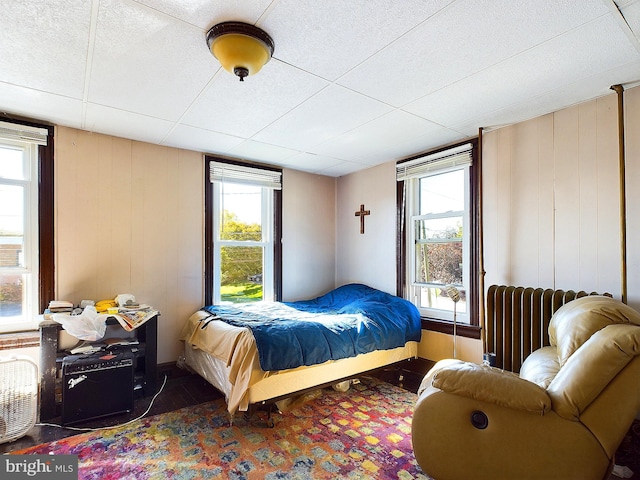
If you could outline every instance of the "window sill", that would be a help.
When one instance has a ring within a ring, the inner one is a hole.
[[[40,336],[38,331],[27,331],[29,332],[6,333],[0,334],[0,351],[22,348],[36,347],[40,347]]]
[[[436,320],[431,318],[421,317],[422,329],[432,331],[453,335],[453,323],[448,321]],[[476,325],[470,325],[457,323],[456,328],[456,335],[476,339],[480,339],[481,328]]]

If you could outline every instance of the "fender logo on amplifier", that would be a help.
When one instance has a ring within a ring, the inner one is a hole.
[[[80,375],[80,376],[76,378],[72,378],[68,380],[68,384],[69,388],[70,389],[74,388],[76,385],[87,379],[87,376],[85,375]]]

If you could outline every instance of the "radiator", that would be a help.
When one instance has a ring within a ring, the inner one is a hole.
[[[537,288],[492,285],[487,289],[486,316],[484,337],[485,345],[485,351],[496,355],[496,367],[517,373],[526,357],[532,352],[544,346],[549,345],[548,330],[549,323],[553,313],[563,305],[577,298],[588,295],[599,295],[594,292],[590,293]]]

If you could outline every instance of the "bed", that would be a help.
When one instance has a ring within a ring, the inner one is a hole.
[[[295,302],[257,302],[241,304],[207,305],[191,315],[184,327],[181,336],[185,346],[184,359],[186,365],[204,378],[225,395],[228,411],[232,417],[238,411],[246,411],[253,405],[274,401],[317,386],[335,384],[365,372],[417,356],[417,347],[421,337],[420,315],[415,306],[408,301],[362,284],[347,284],[314,299]]]

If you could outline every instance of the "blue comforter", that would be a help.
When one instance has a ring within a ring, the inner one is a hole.
[[[420,341],[421,335],[420,315],[416,307],[408,301],[361,284],[348,284],[315,299],[295,302],[261,302],[230,306],[226,305],[207,306],[202,308],[215,315],[211,317],[236,326],[250,328],[256,341],[261,367],[264,371],[289,369],[304,365],[311,365],[354,356],[376,350],[385,350],[403,346],[409,341]]]

